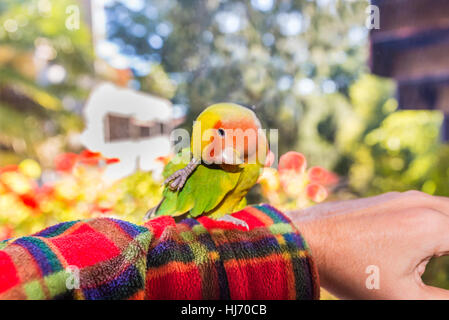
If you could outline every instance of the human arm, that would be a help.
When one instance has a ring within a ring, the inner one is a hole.
[[[352,299],[449,299],[449,291],[425,285],[420,278],[430,257],[444,255],[449,252],[449,198],[432,196],[416,191],[411,191],[403,193],[393,192],[369,198],[320,204],[303,210],[288,213],[288,215],[301,231],[310,247],[319,271],[321,285],[338,297]],[[379,272],[379,290],[367,284],[376,271],[377,267]]]

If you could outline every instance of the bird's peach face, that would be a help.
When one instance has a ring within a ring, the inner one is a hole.
[[[264,133],[261,129],[260,122],[256,119],[249,119],[243,118],[241,119],[215,122],[212,127],[205,129],[203,135],[203,141],[205,142],[202,155],[202,159],[207,163],[231,165],[237,165],[243,163],[264,163],[267,152],[267,141]]]

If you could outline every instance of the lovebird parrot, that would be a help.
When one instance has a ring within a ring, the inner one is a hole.
[[[146,218],[162,215],[196,217],[204,214],[214,219],[225,218],[228,214],[238,211],[246,205],[245,195],[255,185],[264,166],[268,150],[266,135],[261,129],[260,122],[253,111],[240,105],[229,103],[220,103],[209,106],[199,115],[194,123],[190,148],[184,149],[174,157],[165,167],[163,173],[165,186],[162,201],[147,213]]]

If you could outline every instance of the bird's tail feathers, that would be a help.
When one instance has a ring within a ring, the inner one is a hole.
[[[148,210],[144,217],[144,220],[148,220],[155,216],[156,213],[159,208],[164,200],[164,197],[156,206]]]

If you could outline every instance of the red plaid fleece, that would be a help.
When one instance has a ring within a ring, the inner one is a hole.
[[[157,217],[140,226],[110,218],[101,218],[63,223],[48,228],[32,236],[12,239],[0,243],[0,299],[212,299],[319,299],[319,289],[317,273],[304,239],[283,214],[268,205],[248,207],[231,215],[248,223],[249,230],[229,222],[220,222],[204,217],[196,219],[186,219],[176,224],[172,217]]]

